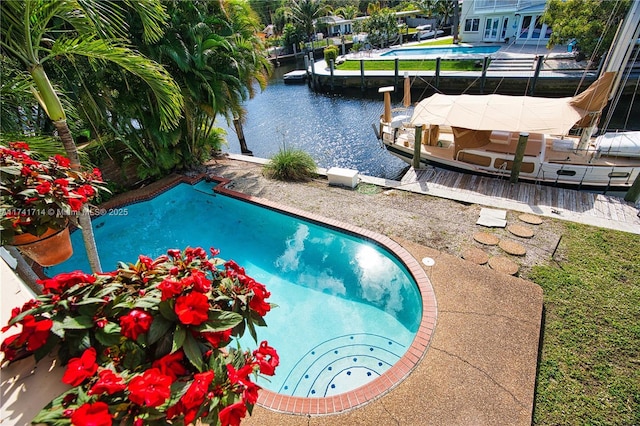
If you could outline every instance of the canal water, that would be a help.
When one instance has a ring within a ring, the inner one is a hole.
[[[305,84],[284,84],[283,75],[292,70],[294,66],[282,66],[276,68],[267,88],[245,103],[247,114],[243,130],[248,149],[257,157],[270,158],[282,148],[293,148],[302,150],[310,154],[319,166],[324,168],[337,167],[353,169],[365,175],[394,179],[401,176],[407,165],[386,151],[376,137],[371,124],[378,123],[383,110],[382,95],[377,96],[369,94],[362,95],[358,93],[349,95],[315,93]],[[240,153],[239,141],[233,127],[227,127],[225,123],[217,123],[227,131],[228,146],[222,149],[227,152]]]
[[[302,150],[311,155],[319,166],[324,168],[339,167],[353,169],[365,175],[390,179],[399,179],[407,168],[407,164],[386,151],[376,137],[372,125],[378,123],[383,110],[383,97],[375,91],[363,94],[358,90],[345,94],[314,93],[306,84],[284,84],[283,75],[294,69],[295,65],[284,65],[276,68],[266,89],[244,104],[247,114],[243,129],[247,145],[255,157],[270,158],[282,148],[293,148]],[[635,102],[629,115],[629,106],[634,99],[630,96],[622,100],[608,128],[612,129],[625,127],[629,130],[640,130],[640,102]],[[222,149],[227,152],[240,153],[239,141],[233,127],[227,127],[225,122],[217,123],[227,131],[228,146]],[[394,93],[392,97],[392,107],[401,107],[402,93]]]

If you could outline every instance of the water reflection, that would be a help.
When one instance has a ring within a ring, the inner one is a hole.
[[[341,167],[355,169],[362,174],[393,179],[399,177],[407,165],[386,151],[375,137],[372,125],[378,121],[383,109],[382,99],[354,96],[332,95],[315,93],[305,85],[285,85],[281,76],[295,67],[291,66],[277,68],[265,91],[256,95],[253,99],[246,102],[245,107],[248,113],[243,129],[247,145],[256,157],[269,158],[285,146],[304,150],[311,155],[320,167]],[[234,130],[223,123],[218,124],[227,130],[229,146],[225,150],[234,153],[240,153],[239,142]]]

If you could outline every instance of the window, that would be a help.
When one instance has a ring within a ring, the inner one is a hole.
[[[469,19],[466,19],[465,22],[464,31],[467,32],[478,32],[479,28],[479,18],[473,18]]]
[[[524,39],[528,38],[529,34],[529,27],[531,26],[532,16],[524,16],[519,37],[519,38]]]

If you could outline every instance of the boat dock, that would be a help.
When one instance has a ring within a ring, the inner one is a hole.
[[[400,181],[364,176],[360,176],[362,182],[408,191],[450,199],[462,202],[528,213],[605,228],[640,234],[640,211],[635,205],[619,197],[577,190],[521,182],[512,184],[507,176],[503,179],[461,173],[429,166],[418,170],[410,168]]]

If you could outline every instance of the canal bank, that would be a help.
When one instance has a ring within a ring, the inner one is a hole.
[[[589,67],[586,61],[576,61],[575,57],[563,47],[548,49],[544,46],[488,43],[480,45],[468,46],[479,48],[494,47],[498,49],[494,54],[469,54],[459,55],[448,53],[438,56],[431,54],[406,56],[402,54],[403,48],[396,48],[355,52],[341,56],[338,61],[351,60],[360,62],[360,71],[345,71],[323,60],[316,60],[311,53],[305,60],[304,68],[307,72],[307,83],[312,90],[320,92],[340,92],[346,90],[359,90],[363,92],[385,86],[394,86],[397,90],[401,89],[403,77],[407,74],[411,80],[411,90],[422,97],[438,92],[450,94],[485,94],[494,93],[514,95],[549,96],[572,96],[589,86],[598,77],[597,67]],[[457,59],[471,59],[477,62],[478,70],[470,71],[442,71],[438,68],[434,70],[416,71],[403,71],[399,66],[399,60],[406,59],[439,61],[452,58]],[[376,71],[366,70],[366,61],[386,59],[395,62],[395,69],[390,71]],[[636,64],[625,86],[625,94],[633,93],[637,88],[636,80],[633,76],[640,73],[640,64]],[[400,53],[388,56],[390,51]],[[430,48],[425,50],[439,50]]]

